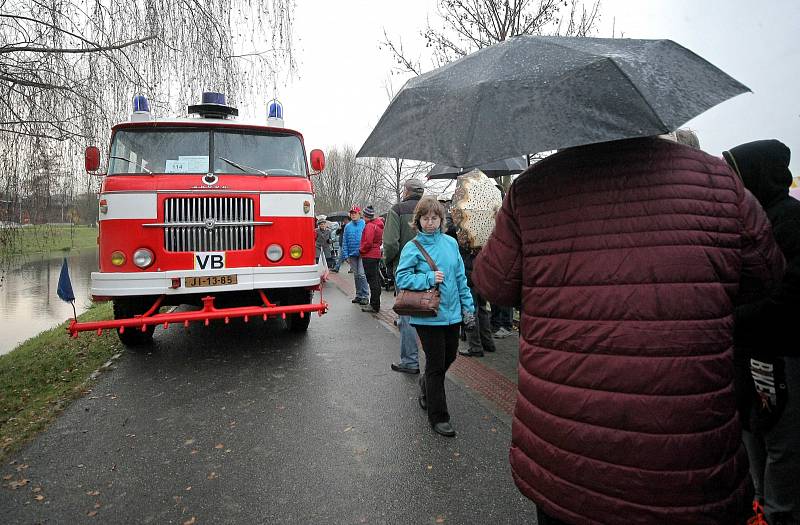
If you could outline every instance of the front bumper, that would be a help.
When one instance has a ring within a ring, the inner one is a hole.
[[[226,325],[234,318],[243,318],[244,322],[249,322],[250,318],[260,317],[265,321],[271,317],[279,317],[286,319],[287,315],[298,315],[302,318],[316,311],[320,315],[326,314],[329,304],[322,299],[322,288],[319,286],[320,302],[316,303],[279,306],[270,302],[262,290],[258,292],[262,301],[262,305],[218,309],[214,305],[214,296],[203,297],[203,308],[199,310],[158,313],[161,304],[165,296],[159,296],[149,310],[142,315],[131,318],[89,322],[79,322],[75,319],[71,320],[67,330],[72,337],[78,337],[78,333],[84,331],[96,331],[99,336],[106,329],[117,329],[122,334],[126,329],[146,331],[148,326],[163,325],[164,329],[168,328],[171,323],[181,323],[187,328],[190,322],[200,321],[208,326],[212,320],[224,320]]]
[[[325,268],[319,264],[301,266],[229,268],[215,270],[176,270],[160,272],[146,271],[131,273],[113,273],[91,272],[91,295],[97,297],[137,296],[146,295],[174,295],[216,293],[262,289],[310,287],[319,285]],[[186,277],[228,276],[237,275],[237,284],[218,286],[192,287],[188,288],[184,286]],[[180,287],[172,288],[174,279],[180,279]]]

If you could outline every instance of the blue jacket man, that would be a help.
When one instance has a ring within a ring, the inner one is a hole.
[[[365,225],[364,219],[359,218],[356,220],[352,220],[345,226],[342,239],[341,255],[341,259],[345,260],[351,257],[357,257],[360,255],[359,251],[361,239]],[[354,207],[354,209],[359,209],[358,207]],[[351,216],[354,214],[351,210]]]
[[[349,213],[350,221],[345,227],[342,235],[341,252],[341,261],[347,259],[353,271],[355,284],[356,294],[352,302],[358,304],[364,305],[369,304],[369,288],[360,254],[360,249],[361,237],[366,223],[361,218],[361,209],[357,206],[353,206]]]

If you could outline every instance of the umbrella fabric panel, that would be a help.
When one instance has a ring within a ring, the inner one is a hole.
[[[694,53],[668,40],[601,39],[520,36],[482,50],[407,82],[394,98],[357,156],[391,156],[434,162],[459,167],[471,167],[497,160],[529,153],[629,138],[658,135],[671,131],[718,103],[748,89]]]
[[[583,49],[595,48],[609,58],[638,88],[644,99],[648,101],[656,114],[664,116],[664,122],[671,132],[698,115],[697,108],[710,108],[748,89],[747,88],[696,54],[670,40],[629,40],[629,52],[621,52],[612,48],[602,39],[584,39],[588,42],[575,42],[574,45],[584,44]]]
[[[452,98],[426,90],[410,90],[400,93],[392,103],[403,110],[385,113],[376,129],[397,130],[370,138],[359,153],[361,157],[372,151],[390,151],[394,157],[443,163],[455,166],[472,166],[518,155],[616,139],[625,135],[638,137],[662,134],[671,131],[657,117],[635,88],[629,85],[615,86],[572,77],[538,86],[534,91],[529,82],[521,84],[514,80],[492,82],[489,90],[485,85],[475,86]],[[586,66],[609,77],[618,71],[611,63],[599,63]],[[568,92],[561,83],[568,81],[570,85]],[[634,136],[627,130],[635,130]]]

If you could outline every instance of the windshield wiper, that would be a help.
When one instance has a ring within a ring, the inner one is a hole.
[[[113,156],[113,155],[109,158],[120,160],[127,161],[125,162],[131,163],[138,167],[139,167],[144,171],[149,174],[152,174],[152,171],[140,164],[136,162],[123,157],[117,156]]]
[[[241,164],[235,162],[223,157],[218,157],[219,159],[224,161],[246,173],[253,171],[261,174],[265,176],[269,176],[267,172],[253,167]]]

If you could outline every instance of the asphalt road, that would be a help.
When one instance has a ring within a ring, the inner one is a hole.
[[[47,431],[0,468],[4,480],[0,495],[0,521],[7,523],[230,523],[353,524],[368,523],[535,524],[535,507],[514,487],[508,463],[509,426],[491,411],[475,391],[448,380],[448,402],[457,437],[451,440],[434,434],[417,402],[416,377],[390,371],[388,364],[397,357],[398,339],[395,331],[380,320],[355,308],[340,290],[328,284],[325,292],[332,309],[326,316],[313,318],[307,335],[287,334],[279,321],[221,324],[157,330],[153,347],[147,354],[125,353],[114,370],[102,375],[92,392],[69,407]],[[13,490],[11,482],[29,481]]]

